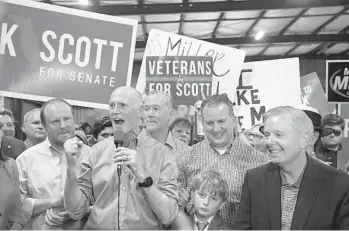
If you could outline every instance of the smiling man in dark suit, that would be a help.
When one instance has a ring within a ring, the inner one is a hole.
[[[247,172],[243,187],[239,211],[235,229],[262,229],[285,230],[296,229],[300,230],[319,229],[349,229],[349,176],[310,157],[305,153],[313,133],[313,126],[311,120],[301,110],[286,106],[272,109],[263,116],[264,130],[271,162]]]

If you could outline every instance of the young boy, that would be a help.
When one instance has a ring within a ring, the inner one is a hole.
[[[223,203],[226,201],[228,193],[228,185],[226,180],[222,179],[221,175],[214,171],[204,171],[198,178],[195,182],[193,187],[194,199],[194,209],[195,211],[192,219],[194,222],[194,230],[227,230],[232,229],[227,222],[223,221],[219,214],[219,211]]]
[[[172,224],[172,230],[205,230],[203,231],[212,230],[233,230],[232,226],[223,220],[219,214],[219,211],[223,204],[226,200],[228,195],[228,185],[226,180],[222,179],[221,175],[214,171],[203,171],[198,177],[195,182],[193,186],[194,209],[194,213],[190,218],[187,213],[183,211],[179,211],[178,215]]]

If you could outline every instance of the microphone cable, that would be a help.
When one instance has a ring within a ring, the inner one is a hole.
[[[120,197],[121,181],[121,166],[118,165],[117,167],[118,181],[118,206],[117,204],[118,210],[117,214],[118,218],[118,222],[117,226],[119,231],[120,229]]]

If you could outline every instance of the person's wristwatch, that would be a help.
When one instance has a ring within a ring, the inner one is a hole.
[[[148,178],[147,176],[143,182],[139,182],[138,185],[140,187],[147,188],[152,186],[153,185],[153,181],[152,177],[149,176]]]

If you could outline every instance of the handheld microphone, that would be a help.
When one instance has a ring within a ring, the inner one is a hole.
[[[116,129],[113,134],[114,139],[114,143],[117,149],[119,147],[123,147],[125,138],[124,132],[120,129]],[[118,230],[120,230],[120,210],[120,195],[121,177],[121,165],[117,165],[118,183],[118,223],[117,221],[118,226]]]
[[[116,147],[116,148],[121,147],[123,147],[124,143],[124,134],[122,130],[120,129],[118,129],[114,131],[113,135],[114,139],[114,143]],[[121,174],[121,167],[119,164],[117,167],[117,172],[120,177]]]

